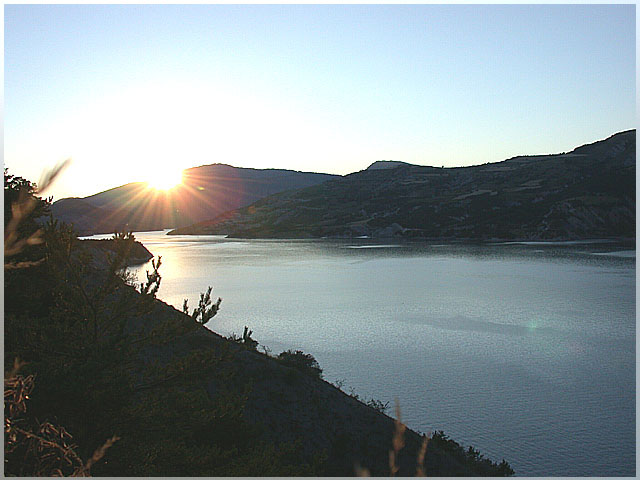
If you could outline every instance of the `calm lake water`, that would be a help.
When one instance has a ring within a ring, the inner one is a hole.
[[[316,357],[328,382],[343,382],[343,390],[393,404],[397,396],[405,423],[422,433],[441,429],[456,441],[475,447],[492,460],[507,459],[518,475],[551,476],[634,476],[636,460],[635,259],[634,247],[600,243],[511,243],[479,245],[407,243],[382,243],[366,239],[332,241],[236,240],[207,236],[165,236],[162,231],[135,234],[153,254],[162,256],[160,298],[180,309],[185,297],[192,308],[209,285],[223,300],[219,314],[206,326],[223,335],[241,334],[245,324],[253,330],[253,337],[276,354],[288,349],[300,349]],[[137,269],[142,278],[149,265]]]

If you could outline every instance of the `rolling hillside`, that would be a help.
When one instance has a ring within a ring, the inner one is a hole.
[[[227,234],[233,237],[292,238],[372,236],[377,237],[480,239],[569,239],[635,236],[635,130],[629,130],[591,144],[581,146],[568,153],[515,157],[501,162],[469,167],[447,168],[408,165],[374,164],[369,169],[295,191],[289,191],[270,196],[246,207],[227,212],[213,219],[169,232],[173,234]]]
[[[146,183],[141,182],[124,185],[85,198],[67,198],[56,201],[52,206],[53,216],[67,223],[72,223],[80,234],[112,233],[117,230],[127,229],[135,231],[154,230],[179,227],[214,217],[226,211],[248,205],[263,197],[287,190],[311,186],[335,177],[335,175],[300,172],[288,170],[239,168],[221,164],[214,164],[186,169],[183,173],[183,183],[166,193],[149,188]]]

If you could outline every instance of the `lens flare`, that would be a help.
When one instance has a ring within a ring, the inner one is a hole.
[[[147,183],[149,187],[158,190],[166,191],[171,189],[182,183],[182,171],[158,170],[147,176]]]

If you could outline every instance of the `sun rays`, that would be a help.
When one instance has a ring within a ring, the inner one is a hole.
[[[227,211],[255,200],[252,195],[247,192],[246,185],[251,179],[234,178],[231,174],[205,174],[189,169],[172,174],[164,169],[157,175],[147,175],[147,182],[136,182],[120,187],[120,194],[110,197],[100,204],[101,213],[99,223],[102,229],[127,229],[134,225],[141,230],[154,230],[162,228],[175,228],[201,221],[209,220]]]
[[[167,191],[172,189],[182,183],[182,170],[162,169],[152,171],[147,177],[146,183],[151,188],[162,191]]]

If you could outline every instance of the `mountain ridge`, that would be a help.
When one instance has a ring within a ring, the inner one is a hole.
[[[61,199],[53,203],[51,210],[54,217],[67,223],[73,224],[78,233],[85,235],[126,230],[140,231],[147,230],[158,230],[183,226],[215,216],[225,211],[247,205],[265,196],[287,190],[310,186],[334,177],[336,175],[280,169],[259,169],[235,167],[220,163],[188,168],[184,170],[182,184],[167,192],[157,191],[151,188],[144,182],[133,182],[106,190],[86,197],[73,197]]]
[[[474,166],[445,168],[411,165],[394,168],[364,170],[296,191],[283,192],[264,198],[249,206],[231,211],[209,220],[171,231],[170,234],[220,234],[248,238],[305,238],[365,236],[382,237],[486,240],[491,239],[552,240],[635,236],[635,130],[627,130],[598,141],[576,147],[570,152],[546,155],[518,156],[499,162]]]

